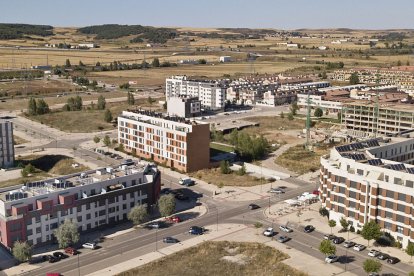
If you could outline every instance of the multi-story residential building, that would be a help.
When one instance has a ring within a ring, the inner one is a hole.
[[[166,97],[167,101],[172,97],[186,97],[197,98],[201,101],[202,108],[212,110],[218,110],[224,108],[225,100],[225,89],[218,83],[214,81],[198,80],[190,80],[185,76],[175,76],[166,79]]]
[[[137,110],[135,111],[124,111],[118,118],[118,142],[123,145],[125,150],[133,153],[140,157],[149,159],[184,172],[188,172],[208,168],[210,164],[210,135],[209,124],[202,124],[179,117],[166,116],[162,114],[148,111]]]
[[[201,104],[199,99],[198,98],[176,97],[170,97],[168,101],[167,102],[167,111],[168,115],[172,116],[176,116],[186,118],[199,116],[201,113]]]
[[[13,166],[14,164],[14,151],[13,130],[13,123],[10,121],[0,121],[0,168],[8,168]]]
[[[330,112],[339,112],[342,108],[344,97],[339,96],[335,98],[331,97],[327,97],[327,93],[313,92],[311,93],[301,93],[297,94],[297,103],[300,108],[307,108],[308,104],[309,104],[311,108],[320,108],[324,110],[328,110]],[[345,91],[348,97],[350,92]],[[329,92],[334,92],[333,90]]]
[[[414,127],[414,111],[411,105],[407,104],[377,103],[379,104],[365,101],[357,101],[359,102],[345,103],[343,106],[343,123],[345,128],[363,134],[363,136],[373,136],[377,135],[392,136],[402,132],[412,130]]]
[[[34,245],[40,245],[54,240],[54,231],[66,219],[70,219],[78,224],[79,231],[87,231],[104,225],[113,224],[126,219],[130,209],[137,205],[145,204],[149,207],[157,202],[160,190],[160,173],[155,165],[134,163],[134,164],[99,169],[25,184],[19,189],[15,188],[0,192],[0,243],[10,249],[17,240],[26,241]]]
[[[373,139],[347,145],[339,146],[332,149],[329,154],[321,158],[320,181],[319,191],[322,203],[329,211],[329,218],[338,221],[344,216],[358,231],[362,228],[364,224],[372,220],[376,221],[383,229],[393,235],[405,247],[409,241],[414,242],[414,165],[414,139],[397,138],[387,139]]]

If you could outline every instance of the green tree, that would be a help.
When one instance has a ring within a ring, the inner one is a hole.
[[[111,111],[108,109],[107,108],[104,114],[104,120],[109,123],[110,122],[111,122],[113,118],[112,115]]]
[[[331,229],[331,235],[333,230],[333,229],[336,225],[336,221],[334,220],[330,220],[329,219],[328,224]]]
[[[350,85],[354,85],[359,83],[359,78],[357,73],[355,72],[353,73],[352,73],[349,79],[349,83]]]
[[[104,110],[106,106],[106,102],[105,98],[101,95],[98,97],[97,108],[99,110]]]
[[[82,98],[80,96],[76,96],[75,99],[74,103],[75,105],[75,110],[82,110],[83,102]]]
[[[109,147],[111,144],[111,140],[109,136],[107,135],[105,135],[103,141],[104,145],[107,147]]]
[[[135,103],[134,95],[130,92],[128,92],[127,99],[128,106],[129,105],[134,105]]]
[[[37,102],[36,107],[37,105],[37,114],[40,115],[46,114],[50,112],[50,109],[48,105],[45,101],[44,99],[38,99]]]
[[[79,66],[81,67],[85,67],[85,65],[80,59],[79,61]]]
[[[414,243],[413,243],[409,241],[407,246],[405,250],[405,251],[410,257],[410,262],[412,262],[412,258],[414,255]]]
[[[29,100],[28,105],[28,114],[31,115],[37,115],[37,106],[36,101],[32,96]]]
[[[160,62],[158,58],[154,58],[152,62],[152,67],[160,67]]]
[[[327,79],[327,75],[326,71],[323,71],[321,75],[322,80],[323,79]]]
[[[134,225],[137,225],[142,223],[148,220],[149,216],[146,203],[142,205],[139,205],[132,208],[129,213],[128,212],[127,218],[132,221]]]
[[[285,118],[285,116],[283,112],[283,110],[280,114],[280,118],[283,118],[281,119]]]
[[[242,176],[246,174],[246,168],[244,162],[243,164],[238,171],[238,175]]]
[[[147,101],[151,108],[153,104],[153,102],[154,104],[156,100],[154,99],[150,96],[148,96]]]
[[[77,223],[69,219],[65,219],[64,223],[59,226],[54,232],[54,234],[58,242],[60,248],[64,248],[76,243],[79,241],[80,235],[79,235]]]
[[[363,268],[366,273],[377,272],[381,271],[382,265],[378,260],[373,259],[369,258],[370,259],[366,259],[363,263]]]
[[[324,240],[320,242],[319,250],[320,252],[327,256],[332,255],[336,253],[336,249],[335,245],[332,244],[330,240]]]
[[[293,119],[294,121],[294,115],[291,113],[289,113],[288,116],[288,120],[292,121]]]
[[[380,226],[374,221],[370,221],[364,225],[361,231],[361,235],[364,236],[362,237],[368,241],[368,247],[369,245],[370,240],[375,239],[375,240],[379,238],[382,235]]]
[[[325,207],[321,207],[319,210],[319,214],[323,217],[327,217],[329,220],[329,212]]]
[[[344,231],[348,231],[348,228],[350,224],[349,223],[346,219],[345,217],[341,217],[340,222],[340,224],[342,228]]]
[[[290,105],[290,113],[294,116],[296,115],[298,110],[299,110],[299,108],[296,101],[294,102]]]
[[[225,160],[224,160],[220,162],[220,170],[222,174],[229,174],[231,173],[230,164],[229,166],[229,161]]]
[[[173,194],[169,194],[167,195],[163,195],[159,198],[158,203],[158,208],[160,213],[162,217],[166,217],[171,215],[173,214],[175,210],[176,204],[175,198]]]
[[[66,59],[65,66],[66,67],[68,68],[71,67],[71,64],[69,59]]]
[[[99,143],[101,139],[97,136],[96,135],[93,139],[93,140],[96,144]]]
[[[323,116],[323,111],[322,109],[318,107],[319,108],[316,108],[314,112],[314,116],[319,118]]]
[[[20,262],[24,262],[30,259],[32,255],[32,246],[29,245],[27,241],[15,241],[13,245],[12,253],[15,258],[16,259]]]
[[[337,116],[338,121],[341,121],[342,117],[342,112],[340,111],[338,111]]]

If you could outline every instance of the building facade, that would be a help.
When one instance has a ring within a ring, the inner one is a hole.
[[[210,110],[219,110],[224,108],[225,102],[225,89],[220,86],[217,82],[212,81],[208,81],[188,80],[186,76],[175,76],[166,79],[166,97],[167,101],[172,97],[184,97],[197,98],[200,100],[202,108]]]
[[[197,98],[175,97],[170,97],[168,101],[167,102],[167,113],[171,116],[176,116],[186,118],[195,117],[200,115],[201,113],[201,103],[199,99]]]
[[[14,165],[14,151],[13,128],[13,123],[10,121],[0,121],[0,168],[6,168],[13,167]]]
[[[19,189],[6,190],[0,193],[0,243],[7,248],[11,248],[16,240],[26,241],[33,245],[39,245],[53,241],[55,238],[53,233],[65,219],[70,219],[77,223],[79,231],[88,231],[109,224],[114,224],[127,219],[128,212],[136,205],[147,204],[148,207],[156,203],[159,196],[161,181],[161,174],[154,165],[136,163],[132,165],[124,165],[117,167],[104,168],[26,184]]]
[[[333,148],[329,154],[321,158],[320,181],[319,191],[322,203],[330,212],[329,218],[338,221],[344,216],[357,230],[361,230],[364,224],[372,220],[376,221],[384,231],[388,232],[405,246],[410,242],[414,241],[414,165],[414,139],[394,138],[388,140],[374,139]]]
[[[136,110],[138,111],[124,111],[118,118],[118,140],[119,144],[123,144],[125,151],[134,152],[137,156],[155,161],[184,172],[190,172],[210,167],[210,135],[209,124],[201,124],[189,121],[184,118],[167,116],[162,114],[148,111]]]

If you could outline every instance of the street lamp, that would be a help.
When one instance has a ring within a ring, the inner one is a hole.
[[[154,233],[156,233],[155,238],[155,243],[156,251],[158,251],[157,242],[157,238],[158,228],[156,228],[156,232]]]

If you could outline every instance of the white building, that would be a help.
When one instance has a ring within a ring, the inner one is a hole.
[[[342,102],[336,101],[324,100],[324,95],[309,95],[310,107],[313,108],[320,108],[324,110],[328,110],[333,112],[337,112],[341,110],[342,108]],[[306,108],[308,105],[308,94],[297,94],[297,103],[300,108]]]
[[[10,121],[0,121],[0,168],[6,168],[13,167],[14,163],[14,151],[13,130],[13,123]]]
[[[167,112],[169,115],[181,117],[185,118],[194,117],[198,116],[201,112],[201,103],[199,99],[198,98],[176,97],[170,97],[168,101],[167,102]]]
[[[225,100],[225,89],[221,87],[218,83],[212,81],[208,81],[188,80],[186,76],[175,76],[166,79],[166,97],[167,101],[172,97],[186,97],[197,98],[200,100],[202,108],[212,110],[218,110],[224,108]]]
[[[226,62],[230,62],[231,60],[231,56],[220,56],[219,58],[219,62],[224,62],[222,63]]]
[[[92,43],[82,43],[78,44],[78,47],[81,48],[96,48],[97,46],[96,44]]]

